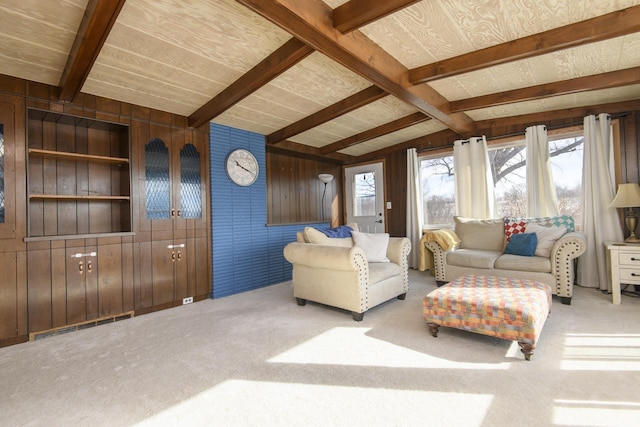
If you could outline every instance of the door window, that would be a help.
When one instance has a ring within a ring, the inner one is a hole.
[[[354,181],[355,182],[354,201],[353,199],[354,206],[354,216],[376,216],[376,185],[375,172],[356,173]]]

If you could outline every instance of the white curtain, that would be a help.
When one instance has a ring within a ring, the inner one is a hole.
[[[526,177],[527,199],[527,217],[535,217],[558,216],[556,192],[552,174],[546,126],[542,125],[535,126],[527,127],[525,131],[526,149]]]
[[[419,250],[419,245],[422,235],[423,208],[419,165],[416,148],[410,148],[407,152],[407,204],[406,209],[407,213],[406,224],[406,236],[411,240],[412,248],[408,258],[410,268],[418,268],[420,251]]]
[[[457,215],[467,217],[485,219],[494,218],[495,211],[494,183],[488,156],[486,136],[473,137],[468,140],[455,140],[454,145],[454,167],[456,211]]]
[[[586,237],[587,243],[586,251],[578,260],[577,283],[583,286],[598,288],[604,290],[608,287],[604,241],[623,241],[623,236],[616,209],[609,206],[615,196],[615,181],[611,122],[609,115],[602,113],[597,118],[593,115],[584,118],[584,151],[581,210],[582,214],[581,223],[581,228]]]

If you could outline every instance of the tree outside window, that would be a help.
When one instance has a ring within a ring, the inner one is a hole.
[[[520,141],[506,146],[489,149],[489,157],[492,169],[498,216],[526,217],[526,148],[524,142]],[[455,212],[454,179],[453,155],[445,155],[421,160],[421,179],[425,218],[424,223],[428,226],[439,227],[452,225]],[[573,216],[576,224],[580,224],[580,205],[583,147],[584,140],[582,136],[555,140],[549,142],[553,178],[556,186],[559,213]]]

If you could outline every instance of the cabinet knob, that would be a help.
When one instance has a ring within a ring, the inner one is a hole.
[[[633,261],[640,261],[640,260],[639,258],[631,257],[630,260]]]
[[[181,210],[177,210],[177,216],[180,217],[181,217]]]
[[[82,261],[80,261],[78,265],[79,270],[79,274],[83,274],[84,269],[84,265]]]
[[[175,209],[171,209],[171,217],[175,217]]]
[[[172,262],[175,262],[176,258],[176,253],[174,252],[172,252]]]
[[[640,274],[632,273],[631,272],[631,276],[635,277],[640,276]]]
[[[92,262],[90,259],[87,263],[87,270],[90,274],[92,271]]]
[[[178,251],[177,254],[177,259],[180,260],[181,260],[181,251]]]

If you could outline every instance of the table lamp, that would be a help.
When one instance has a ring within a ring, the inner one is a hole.
[[[617,208],[629,208],[625,212],[625,223],[630,232],[629,237],[624,241],[628,243],[640,243],[640,239],[637,238],[635,233],[638,221],[638,219],[633,212],[633,208],[640,206],[640,186],[635,183],[626,183],[619,185],[617,193],[613,201],[609,206]]]

